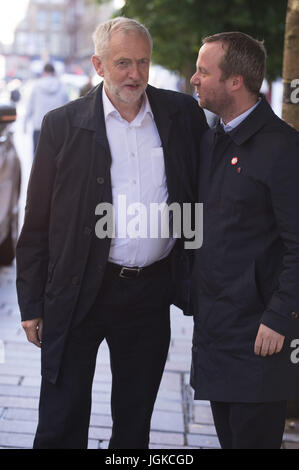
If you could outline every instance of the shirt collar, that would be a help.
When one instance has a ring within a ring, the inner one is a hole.
[[[149,114],[153,120],[154,118],[151,107],[146,93],[144,93],[143,98],[142,105],[139,112],[133,121],[129,123],[124,119],[122,117],[119,112],[112,103],[108,97],[105,90],[105,86],[103,86],[102,97],[103,95],[103,106],[105,119],[106,123],[110,116],[115,118],[122,122],[126,123],[132,127],[140,127],[145,119],[145,117]]]
[[[249,116],[260,103],[261,102],[261,98],[259,98],[258,102],[254,105],[248,110],[243,113],[228,123],[226,125],[221,118],[221,125],[222,125],[225,132],[229,132],[236,128],[242,122]]]

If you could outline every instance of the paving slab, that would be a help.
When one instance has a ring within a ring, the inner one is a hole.
[[[150,442],[153,444],[167,445],[184,446],[185,440],[184,434],[182,433],[176,433],[151,431],[150,436]]]
[[[30,449],[33,445],[34,435],[27,434],[2,432],[0,432],[0,446],[3,447],[15,449],[19,449],[26,448]]]
[[[190,445],[198,448],[215,449],[220,448],[219,440],[216,436],[212,436],[208,435],[208,436],[196,434],[187,434],[187,439],[188,445]]]
[[[6,408],[5,414],[5,418],[6,420],[27,421],[31,421],[37,423],[38,417],[38,410],[36,409],[20,408]]]

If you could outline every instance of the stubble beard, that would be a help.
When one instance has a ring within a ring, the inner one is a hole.
[[[215,93],[212,99],[207,98],[202,100],[199,97],[199,105],[203,108],[221,117],[227,114],[228,110],[231,109],[232,105],[232,98],[227,94],[225,93],[219,96],[218,97]]]
[[[135,91],[131,90],[133,91],[124,90],[124,88],[120,86],[116,86],[108,80],[108,82],[106,79],[105,84],[107,89],[110,94],[115,97],[121,102],[128,105],[137,103],[141,100],[146,88],[146,86],[139,85],[141,86]]]

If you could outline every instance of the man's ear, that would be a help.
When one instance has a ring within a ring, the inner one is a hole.
[[[102,62],[98,56],[94,55],[93,55],[91,59],[92,62],[95,70],[98,75],[103,78],[104,76],[103,62]]]
[[[244,80],[242,76],[240,75],[237,75],[230,77],[230,82],[231,90],[233,91],[237,91],[241,88],[242,88],[244,84]]]

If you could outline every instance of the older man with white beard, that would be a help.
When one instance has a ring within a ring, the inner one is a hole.
[[[38,426],[34,445],[35,449],[79,449],[87,447],[92,385],[98,347],[105,338],[111,351],[112,391],[111,402],[113,425],[110,449],[148,448],[151,416],[167,356],[170,338],[170,306],[175,300],[177,282],[187,274],[188,259],[182,247],[182,240],[175,240],[171,235],[167,238],[97,237],[95,231],[97,221],[95,208],[101,203],[116,204],[120,197],[125,197],[129,204],[143,204],[146,208],[152,203],[194,203],[198,154],[201,136],[207,126],[204,114],[192,97],[169,91],[155,89],[147,85],[152,48],[152,42],[148,30],[136,21],[124,18],[116,18],[99,26],[94,35],[95,51],[92,61],[96,71],[105,81],[82,98],[49,113],[45,118],[30,180],[25,221],[17,249],[18,276],[17,281],[19,301],[23,323],[28,339],[42,350],[42,383]],[[116,230],[121,223],[115,220]]]

